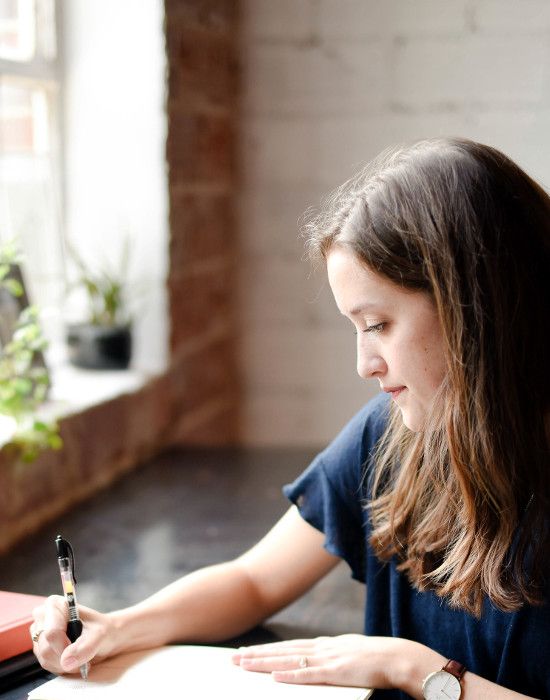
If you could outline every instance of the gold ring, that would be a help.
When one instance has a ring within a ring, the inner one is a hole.
[[[299,660],[299,667],[300,669],[304,669],[308,667],[308,660],[306,656],[302,656]]]
[[[43,630],[44,629],[41,629],[32,633],[31,634],[31,638],[33,642],[33,643],[37,643],[41,634],[42,634]]]

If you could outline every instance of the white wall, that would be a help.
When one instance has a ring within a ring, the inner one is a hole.
[[[164,3],[160,0],[65,0],[62,4],[62,33],[64,76],[65,183],[67,234],[84,257],[91,261],[119,261],[122,238],[129,235],[132,249],[130,271],[137,297],[134,309],[135,325],[135,367],[156,371],[162,369],[167,361],[167,317],[165,287],[168,253],[167,175],[165,165],[165,55],[163,25]],[[81,299],[74,297],[69,299],[67,315],[73,318],[81,313]]]
[[[318,204],[322,195],[353,174],[359,166],[387,146],[433,135],[463,135],[501,148],[548,187],[550,182],[550,3],[542,0],[287,0],[244,0],[244,97],[242,130],[244,190],[240,206],[244,248],[241,282],[243,336],[242,369],[246,387],[245,438],[249,444],[320,445],[328,441],[361,404],[378,389],[376,384],[364,384],[355,374],[354,339],[351,329],[337,314],[322,275],[310,276],[297,235],[297,220],[308,206]]]

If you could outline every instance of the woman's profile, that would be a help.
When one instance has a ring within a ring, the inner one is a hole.
[[[121,652],[173,642],[216,642],[238,635],[299,597],[343,559],[354,577],[366,584],[364,634],[290,641],[240,649],[233,660],[250,671],[270,672],[280,682],[350,685],[380,689],[380,698],[472,699],[550,698],[550,514],[548,312],[550,297],[550,198],[540,186],[499,150],[464,139],[436,137],[384,153],[332,194],[304,226],[311,257],[324,261],[337,307],[356,333],[358,374],[378,381],[381,391],[285,491],[293,506],[260,542],[237,559],[192,573],[134,606],[107,615],[82,607],[83,635],[72,645],[65,636],[66,612],[62,598],[53,597],[34,614],[34,651],[43,666],[55,672],[74,672],[82,664]]]

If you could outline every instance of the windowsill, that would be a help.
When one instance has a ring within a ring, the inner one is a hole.
[[[35,413],[36,417],[45,421],[60,420],[71,415],[77,414],[123,395],[133,393],[139,390],[157,374],[134,369],[122,370],[91,370],[81,369],[64,363],[50,369],[51,386],[48,400],[37,409]],[[0,450],[5,445],[9,444],[14,434],[16,424],[13,419],[0,415]]]
[[[82,411],[128,393],[132,393],[143,387],[154,375],[146,372],[134,369],[122,370],[93,370],[81,369],[68,364],[62,364],[50,370],[51,386],[48,400],[39,413],[43,411],[49,416],[59,419]]]

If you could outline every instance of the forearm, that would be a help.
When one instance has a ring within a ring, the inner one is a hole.
[[[287,512],[261,541],[236,560],[202,569],[184,577],[133,607],[113,613],[109,617],[112,632],[108,636],[115,641],[107,651],[108,655],[125,650],[150,647],[175,641],[186,642],[215,642],[230,638],[249,629],[298,598],[337,564],[339,560],[323,548],[324,535],[303,520],[294,505]]]
[[[395,685],[417,700],[422,700],[422,683],[425,677],[434,671],[440,670],[444,666],[448,659],[423,645],[403,640],[407,648],[396,663],[396,672]],[[507,689],[467,671],[462,680],[463,691],[461,700],[534,700],[528,696]]]
[[[262,600],[246,571],[237,561],[234,561],[205,568],[187,575],[134,606],[112,613],[108,616],[112,627],[113,646],[110,653],[146,648],[177,641],[206,643],[219,641],[235,636],[259,623],[271,612]]]

